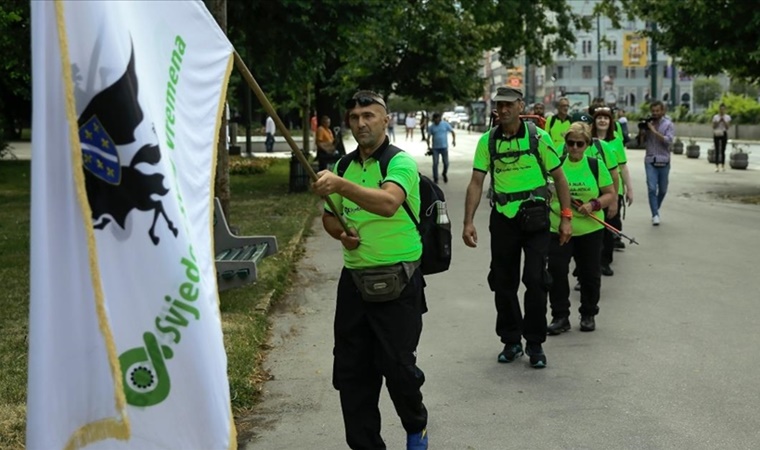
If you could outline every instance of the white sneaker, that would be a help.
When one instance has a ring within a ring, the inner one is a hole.
[[[660,219],[659,215],[656,215],[652,217],[652,225],[657,226],[660,224]]]

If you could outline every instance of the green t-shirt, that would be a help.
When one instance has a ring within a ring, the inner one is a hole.
[[[515,136],[507,140],[496,136],[496,151],[501,157],[494,161],[494,188],[497,193],[513,193],[532,190],[542,186],[546,185],[546,179],[538,161],[533,153],[527,153],[517,156],[509,156],[520,151],[529,150],[530,146],[527,125],[523,124],[520,132]],[[562,164],[554,148],[550,136],[543,130],[537,127],[537,132],[539,136],[538,150],[545,169],[550,173]],[[488,145],[490,131],[482,135],[477,144],[472,169],[490,174],[491,160]],[[495,204],[496,210],[511,219],[515,216],[522,201],[513,201],[503,205]]]
[[[419,233],[402,204],[392,217],[388,218],[366,211],[351,200],[332,193],[330,197],[338,211],[342,214],[349,228],[356,229],[361,243],[354,251],[343,248],[345,268],[356,269],[389,265],[405,261],[409,262],[419,260],[422,254],[422,245]],[[368,188],[379,188],[383,183],[392,182],[401,187],[406,193],[406,200],[414,213],[420,209],[419,178],[417,163],[407,152],[399,152],[388,163],[386,179],[382,179],[379,162],[372,156],[363,162],[358,158],[350,163],[343,176],[347,180]],[[329,206],[325,205],[325,210],[329,212]],[[378,151],[384,150],[388,147],[381,147]],[[337,173],[338,164],[333,167]]]
[[[621,165],[627,164],[627,157],[624,145],[622,139],[618,139],[617,137],[611,141],[606,142],[607,146],[612,152],[618,164],[618,170]],[[622,177],[622,172],[619,170],[620,178],[619,176],[618,195],[624,195],[624,185]]]
[[[551,138],[555,148],[557,148],[564,143],[564,135],[572,124],[569,116],[564,120],[563,120],[556,116],[552,116],[547,119],[545,127]]]
[[[598,198],[601,194],[601,188],[612,185],[612,179],[609,172],[599,160],[599,167],[598,180],[595,180],[588,162],[588,156],[584,155],[580,161],[574,162],[567,158],[562,165],[563,171],[568,182],[571,198],[580,200],[585,203],[592,199]],[[579,213],[573,208],[572,230],[574,236],[581,236],[602,229],[603,225],[596,221]],[[552,198],[550,219],[552,232],[557,234],[560,221],[560,205],[558,196]],[[600,220],[604,220],[603,211],[599,210],[592,214]]]

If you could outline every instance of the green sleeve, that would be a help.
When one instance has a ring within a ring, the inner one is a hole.
[[[606,164],[607,169],[610,170],[616,169],[618,165],[618,162],[610,142],[606,141],[600,141],[602,146],[602,150],[604,153],[604,157]]]
[[[414,159],[406,152],[400,152],[391,159],[387,168],[386,176],[383,182],[393,182],[401,187],[407,196],[412,188],[416,183],[419,178],[417,165]]]
[[[489,172],[491,163],[490,159],[490,155],[488,147],[488,141],[490,132],[486,132],[486,133],[482,135],[477,144],[475,153],[473,161],[473,169],[484,172]]]
[[[544,169],[548,172],[551,172],[561,166],[560,155],[554,147],[554,144],[549,134],[545,131],[541,129],[537,129],[539,137],[538,149],[544,165]]]
[[[599,167],[598,182],[598,186],[601,188],[613,185],[613,181],[611,175],[609,171],[602,163],[597,166]]]
[[[627,164],[627,157],[624,144],[623,144],[622,140],[616,139],[609,143],[612,148],[616,158],[618,165]]]

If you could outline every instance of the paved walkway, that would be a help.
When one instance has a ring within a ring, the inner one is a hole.
[[[760,252],[760,207],[726,202],[717,198],[722,193],[760,192],[756,164],[750,170],[715,173],[705,160],[674,156],[670,190],[662,211],[663,224],[657,228],[650,225],[643,168],[643,151],[629,151],[636,198],[626,215],[625,230],[642,244],[615,254],[615,277],[604,277],[597,332],[579,333],[577,316],[572,317],[573,331],[547,340],[548,369],[530,369],[525,358],[511,364],[497,364],[496,355],[502,349],[494,330],[494,305],[486,281],[489,261],[486,199],[481,204],[475,220],[480,240],[477,250],[466,248],[460,240],[464,193],[471,171],[471,160],[477,135],[457,130],[458,147],[451,149],[450,183],[444,185],[454,229],[454,260],[448,273],[429,277],[427,293],[430,312],[424,316],[425,327],[419,349],[419,364],[428,379],[422,390],[430,413],[429,429],[432,449],[729,449],[753,449],[760,440],[760,393],[755,375],[760,371],[756,332],[760,324],[756,306],[760,282],[754,271]],[[340,244],[328,237],[317,220],[298,270],[295,288],[272,314],[272,348],[265,365],[273,377],[264,387],[262,402],[247,422],[254,427],[252,434],[241,436],[241,446],[248,450],[339,449],[345,446],[337,392],[331,388],[332,330],[335,290],[341,263]],[[382,392],[383,435],[390,450],[403,448],[404,434],[386,392]],[[430,161],[420,143],[397,139],[396,144],[415,155],[423,172],[430,173]],[[578,294],[571,297],[574,310],[578,304]]]

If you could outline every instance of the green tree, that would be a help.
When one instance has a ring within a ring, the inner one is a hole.
[[[16,139],[20,136],[21,128],[29,125],[31,117],[31,76],[30,5],[28,0],[4,0],[0,5],[0,52],[3,56],[0,65],[2,69],[0,79],[0,133],[11,139]]]
[[[648,30],[644,33],[652,38],[660,50],[678,58],[679,65],[689,73],[711,75],[727,72],[732,76],[752,80],[760,80],[760,34],[757,30],[760,19],[760,10],[754,2],[743,0],[700,0],[678,1],[648,0],[603,0],[596,8],[614,20],[616,27],[620,27],[620,20],[625,17],[636,17],[657,23],[657,31]]]
[[[700,79],[696,79],[693,84],[694,103],[699,106],[708,106],[710,102],[719,99],[723,93],[723,88],[717,80],[712,78],[704,78]]]
[[[754,99],[756,99],[760,93],[757,83],[748,82],[748,81],[740,79],[732,79],[729,87],[729,91],[734,94],[738,95],[742,95]]]

